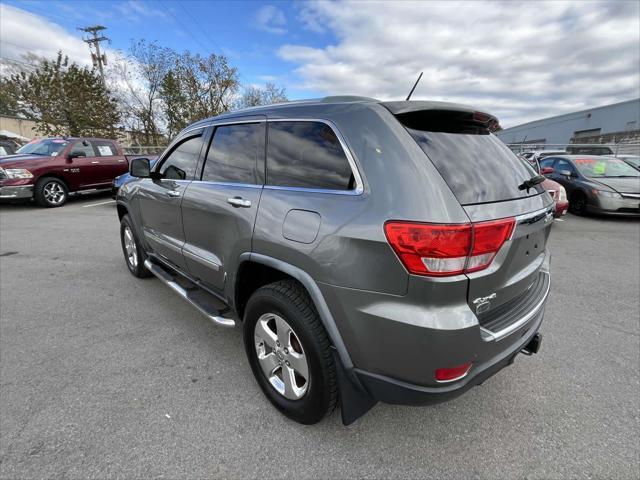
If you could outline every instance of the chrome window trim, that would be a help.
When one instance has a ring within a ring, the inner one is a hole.
[[[311,122],[322,123],[330,127],[336,136],[346,157],[349,164],[356,183],[355,188],[351,190],[325,189],[301,187],[292,187],[268,185],[265,178],[265,189],[276,190],[283,190],[316,193],[323,193],[349,195],[361,195],[364,191],[364,184],[354,157],[343,136],[335,124],[329,120],[317,118],[279,118],[275,119],[267,119],[267,123],[276,122]],[[268,140],[267,142],[267,153],[268,151]],[[266,176],[268,177],[268,171]]]
[[[227,186],[232,187],[245,188],[262,189],[264,185],[260,184],[239,183],[233,182],[225,182],[206,180],[195,180],[191,183],[201,184],[205,184],[217,186]]]
[[[188,128],[180,133],[181,136],[195,130],[228,125],[250,123],[293,122],[313,122],[322,123],[330,127],[336,136],[346,157],[349,164],[356,183],[355,189],[348,190],[325,189],[301,187],[293,187],[269,185],[265,181],[264,188],[271,190],[296,191],[301,192],[329,194],[352,195],[361,195],[364,191],[364,183],[354,156],[345,139],[341,132],[333,122],[329,120],[318,118],[308,118],[286,117],[284,118],[261,118],[236,120],[226,119],[214,120],[205,124],[201,124],[196,127]],[[193,181],[207,182],[216,185],[245,186],[254,184],[237,184],[233,182],[219,182],[211,181],[195,180]],[[267,139],[267,152],[268,150],[268,137]],[[263,185],[257,185],[259,188]]]

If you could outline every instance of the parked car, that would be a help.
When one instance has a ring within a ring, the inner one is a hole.
[[[531,162],[536,161],[540,161],[544,158],[551,156],[563,155],[567,153],[562,150],[535,150],[537,151],[527,152],[532,154],[526,159]]]
[[[131,157],[125,156],[121,147],[114,140],[95,138],[46,138],[30,142],[17,150],[15,155],[0,157],[0,199],[7,200],[34,198],[37,203],[44,207],[58,207],[64,205],[70,194],[110,188],[112,179],[128,170],[128,162]]]
[[[126,266],[135,277],[156,276],[216,324],[229,327],[242,324],[246,354],[258,384],[277,409],[300,423],[313,424],[335,408],[339,398],[344,424],[352,423],[378,401],[403,404],[437,403],[455,397],[512,363],[519,352],[537,353],[541,340],[539,332],[550,284],[547,240],[553,219],[553,201],[538,182],[542,180],[490,132],[498,122],[493,116],[463,105],[421,101],[382,102],[361,97],[331,97],[325,99],[241,110],[194,123],[181,132],[151,169],[147,159],[132,160],[129,172],[139,180],[122,185],[116,199]]]
[[[11,155],[15,153],[16,147],[15,149],[15,145],[13,142],[4,140],[0,140],[0,156],[2,156]]]
[[[597,146],[585,145],[581,146],[580,145],[576,146],[567,146],[565,154],[576,155],[596,155],[598,156],[603,155],[607,156],[609,155],[613,155],[613,151],[610,147],[604,146]]]
[[[634,155],[617,155],[616,158],[618,158],[622,160],[633,167],[639,170],[640,170],[640,156]]]
[[[612,215],[640,215],[640,172],[620,159],[603,156],[584,156],[567,155],[556,157],[550,157],[543,159],[540,163],[541,173],[564,186],[569,198],[569,208],[571,212],[580,215],[586,214],[587,212]]]
[[[546,178],[542,183],[543,188],[548,192],[549,192],[553,199],[555,204],[554,217],[559,218],[567,213],[569,205],[565,188],[555,181]],[[534,169],[536,173],[540,174],[540,167],[537,161],[527,161],[530,166]]]
[[[127,172],[114,178],[111,187],[112,197],[114,200],[117,198],[117,194],[121,186],[136,179],[127,170]],[[149,159],[150,163],[150,168],[153,168],[157,158],[155,157],[143,157]]]

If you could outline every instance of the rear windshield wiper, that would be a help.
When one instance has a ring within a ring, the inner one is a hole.
[[[520,190],[525,190],[525,188],[528,194],[529,190],[535,186],[543,182],[547,178],[542,175],[537,175],[525,181],[517,187]]]

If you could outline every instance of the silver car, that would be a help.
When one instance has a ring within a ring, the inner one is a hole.
[[[257,382],[271,402],[288,417],[305,424],[316,423],[340,404],[344,424],[350,424],[379,401],[404,404],[431,404],[454,398],[513,362],[518,353],[537,353],[541,339],[539,331],[550,286],[547,241],[553,217],[553,201],[540,184],[543,179],[491,133],[499,125],[493,116],[468,106],[437,102],[384,102],[364,97],[331,97],[322,99],[241,110],[197,122],[180,133],[151,170],[145,158],[131,162],[130,173],[137,179],[122,186],[116,196],[123,250],[129,271],[139,278],[153,274],[219,326],[242,327],[246,353]]]

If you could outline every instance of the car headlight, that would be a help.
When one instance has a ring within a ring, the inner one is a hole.
[[[622,196],[616,192],[611,191],[595,190],[593,192],[600,196],[608,198],[614,198],[618,199],[622,198]]]
[[[559,193],[559,201],[561,202],[565,202],[567,201],[567,197],[566,190],[563,186],[560,186]]]
[[[33,174],[29,171],[25,169],[15,168],[7,168],[3,169],[5,173],[7,178],[14,179],[21,179],[32,178]]]

